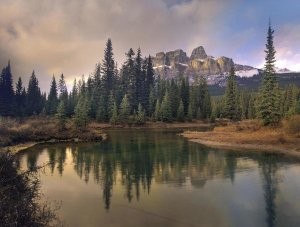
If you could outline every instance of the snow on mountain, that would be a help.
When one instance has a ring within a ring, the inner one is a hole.
[[[236,75],[240,77],[251,77],[255,75],[259,74],[259,73],[258,69],[253,68],[253,69],[248,70],[244,70],[236,71]]]

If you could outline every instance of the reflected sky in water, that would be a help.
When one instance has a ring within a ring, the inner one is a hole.
[[[299,178],[300,168],[300,163],[279,156],[252,152],[231,152],[212,149],[198,144],[192,143],[176,135],[174,131],[153,130],[145,131],[110,131],[108,140],[101,143],[68,144],[46,145],[33,147],[20,156],[22,168],[25,169],[50,162],[45,171],[40,174],[43,194],[50,199],[63,202],[59,213],[67,226],[252,226],[300,226],[300,182]]]

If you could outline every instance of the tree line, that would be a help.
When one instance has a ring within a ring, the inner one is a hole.
[[[73,118],[77,127],[82,128],[86,126],[87,122],[91,119],[101,122],[109,122],[112,124],[142,124],[147,120],[170,122],[175,121],[185,121],[195,119],[206,119],[210,117],[211,113],[211,100],[208,90],[206,81],[204,77],[197,78],[191,85],[187,78],[183,76],[171,79],[165,79],[155,76],[151,56],[143,58],[140,49],[135,52],[131,47],[126,54],[126,60],[120,69],[115,64],[111,39],[108,39],[104,53],[104,57],[101,63],[97,63],[94,71],[86,80],[84,76],[77,82],[75,78],[71,92],[68,91],[64,75],[61,75],[58,80],[53,76],[48,94],[41,92],[38,80],[33,70],[27,89],[24,86],[21,78],[19,78],[14,89],[10,63],[2,70],[0,81],[0,116],[6,116],[23,117],[41,114],[58,117],[61,126],[63,129],[67,118]]]
[[[84,76],[78,81],[74,80],[72,91],[68,91],[64,75],[60,76],[58,80],[53,76],[48,94],[41,92],[34,70],[30,78],[27,89],[23,85],[21,77],[19,78],[14,89],[10,63],[3,68],[0,79],[0,116],[6,116],[23,117],[42,114],[50,116],[56,116],[59,120],[59,126],[64,129],[67,118],[72,118],[78,128],[84,128],[91,119],[100,122],[109,122],[113,124],[135,124],[142,125],[147,120],[169,122],[178,121],[182,122],[197,119],[203,119],[228,118],[232,120],[251,119],[258,118],[263,120],[264,125],[275,125],[279,123],[282,117],[300,113],[300,90],[294,85],[290,85],[283,89],[280,88],[275,74],[275,50],[273,41],[274,31],[269,24],[267,40],[265,64],[263,81],[259,92],[243,91],[238,88],[234,67],[230,71],[227,81],[226,90],[224,96],[211,99],[208,89],[207,82],[204,76],[195,77],[192,83],[188,78],[180,75],[171,79],[162,78],[155,75],[151,57],[142,57],[140,48],[135,52],[131,47],[126,54],[126,60],[120,68],[115,63],[111,39],[107,41],[103,60],[97,64],[94,71],[86,80]]]

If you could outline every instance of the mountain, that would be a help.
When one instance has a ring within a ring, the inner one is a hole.
[[[244,77],[250,77],[259,73],[257,69],[251,66],[236,64],[234,62],[231,58],[223,56],[216,58],[207,54],[203,46],[200,46],[192,50],[191,56],[187,56],[186,52],[180,49],[173,51],[165,52],[167,53],[161,52],[157,53],[155,57],[152,57],[156,74],[162,77],[167,78],[172,78],[178,75],[188,76],[191,81],[197,76],[207,76],[209,83],[217,83],[217,81],[227,76],[232,66],[234,66],[237,75]]]
[[[187,56],[186,52],[180,49],[164,53],[162,52],[157,53],[155,57],[152,58],[156,75],[168,79],[175,78],[178,76],[183,76],[188,77],[191,83],[197,76],[206,76],[208,84],[213,95],[221,95],[224,91],[227,77],[232,66],[235,68],[238,85],[249,90],[257,90],[261,82],[262,74],[263,70],[251,66],[238,64],[234,62],[231,58],[223,56],[216,58],[207,54],[203,46],[200,46],[192,50],[191,56]],[[276,72],[279,79],[279,83],[283,86],[289,83],[294,83],[300,86],[300,73],[292,72],[287,68],[282,69],[276,68]]]

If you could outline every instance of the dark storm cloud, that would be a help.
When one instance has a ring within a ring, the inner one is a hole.
[[[96,63],[102,59],[104,46],[108,37],[112,38],[115,56],[120,65],[124,59],[124,53],[131,47],[136,48],[141,47],[144,55],[153,54],[157,52],[181,48],[189,53],[196,46],[203,45],[209,54],[216,55],[226,55],[244,63],[258,65],[263,61],[263,52],[267,20],[267,16],[261,14],[261,3],[257,2],[257,5],[246,4],[247,1],[231,0],[128,0],[51,0],[0,0],[0,66],[4,65],[11,59],[14,77],[29,77],[33,69],[35,69],[43,89],[48,89],[51,76],[63,73],[70,83],[76,77],[92,72]],[[296,42],[296,37],[288,31],[293,31],[299,34],[297,22],[281,25],[289,37],[284,39],[282,35],[277,35],[283,45],[278,45],[279,54],[283,66],[287,56],[295,61],[299,52],[296,47],[293,51],[290,47],[291,43]]]

